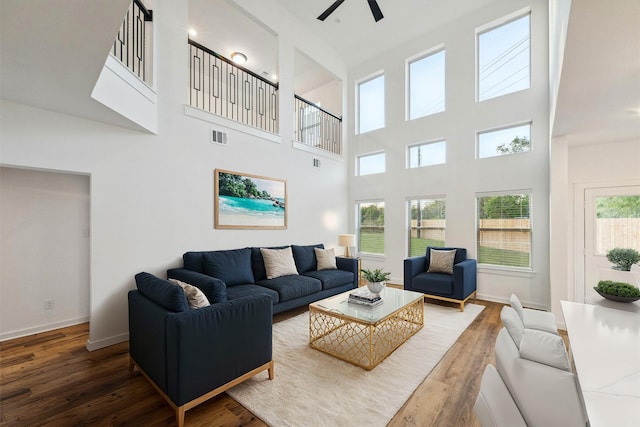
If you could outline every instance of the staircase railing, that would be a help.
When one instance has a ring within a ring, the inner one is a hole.
[[[140,0],[134,0],[129,8],[121,26],[111,52],[121,62],[146,83],[150,85],[152,76],[151,69],[151,53],[152,37],[147,37],[147,33],[151,34],[150,26],[152,22],[153,14],[151,10],[148,10]]]
[[[190,56],[190,105],[231,120],[275,134],[278,134],[278,85],[269,81],[192,40],[189,40]]]

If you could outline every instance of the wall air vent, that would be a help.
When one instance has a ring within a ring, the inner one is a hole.
[[[227,145],[227,133],[225,132],[218,131],[214,129],[211,129],[211,137],[210,142],[214,144],[225,145]]]
[[[313,161],[313,166],[317,168],[321,167],[320,166],[320,159],[314,158]]]

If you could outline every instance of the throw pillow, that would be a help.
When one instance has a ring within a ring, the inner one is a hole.
[[[545,364],[556,368],[571,372],[570,364],[564,342],[560,336],[546,332],[528,329],[525,329],[520,345],[520,354],[522,358]]]
[[[210,304],[208,300],[202,291],[197,287],[175,279],[169,279],[169,281],[179,286],[183,289],[189,305],[190,309],[195,309],[209,306]]]
[[[222,280],[227,286],[231,286],[243,284],[253,284],[255,282],[252,270],[251,257],[251,248],[244,248],[242,249],[213,251],[207,252],[203,255],[203,265],[205,274]]]
[[[317,270],[317,262],[315,253],[314,249],[317,248],[324,249],[324,244],[317,244],[315,245],[309,245],[303,246],[295,245],[291,245],[297,269],[300,274],[308,272]]]
[[[292,275],[298,275],[291,247],[288,247],[284,249],[274,249],[260,248],[264,260],[267,279],[271,279],[283,276]]]
[[[429,266],[427,272],[434,273],[440,273],[453,274],[453,268],[454,260],[456,253],[456,249],[450,250],[438,250],[430,249],[430,261]]]
[[[524,333],[524,326],[521,320],[518,316],[514,309],[508,306],[504,306],[502,310],[500,315],[502,323],[513,340],[517,348],[519,349]]]
[[[329,249],[324,249],[314,248],[317,261],[317,270],[324,270],[337,269],[335,254],[333,248]]]

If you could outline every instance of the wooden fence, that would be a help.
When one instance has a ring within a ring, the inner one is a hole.
[[[595,244],[596,248],[596,253],[603,254],[614,248],[630,248],[640,251],[640,218],[598,218],[596,221],[596,240]]]

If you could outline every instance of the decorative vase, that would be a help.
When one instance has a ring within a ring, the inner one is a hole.
[[[385,286],[385,282],[383,281],[381,282],[367,282],[367,287],[369,291],[375,294],[379,294]]]

